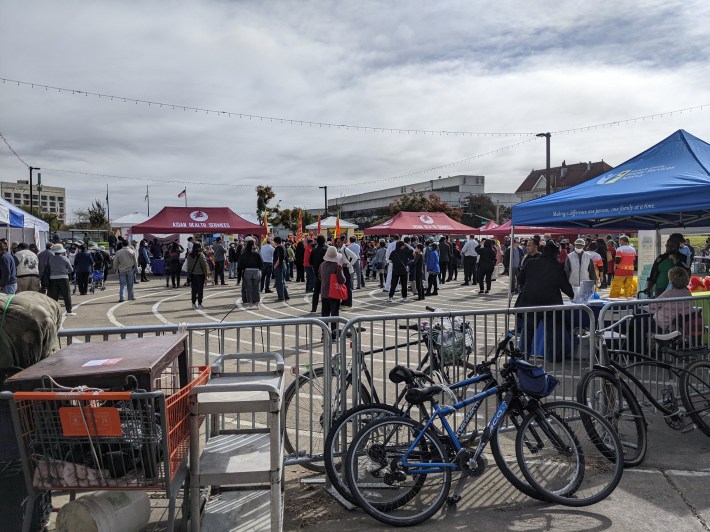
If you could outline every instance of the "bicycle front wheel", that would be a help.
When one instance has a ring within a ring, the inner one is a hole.
[[[625,382],[618,380],[615,375],[607,371],[596,369],[586,373],[579,382],[577,389],[577,400],[605,417],[611,424],[619,436],[624,453],[624,465],[629,468],[638,465],[644,460],[647,449],[647,426],[640,405]],[[585,429],[595,432],[589,435],[594,437],[596,441],[602,441],[600,434],[596,433],[596,427],[592,422]]]
[[[357,434],[349,449],[345,464],[345,474],[353,499],[369,515],[384,523],[395,526],[409,526],[423,522],[435,514],[445,502],[451,483],[451,469],[447,467],[447,454],[437,435],[431,430],[424,431],[418,441],[414,443],[424,427],[407,417],[384,417],[368,424]]]
[[[342,497],[354,504],[355,502],[350,492],[343,470],[343,465],[350,443],[359,432],[371,421],[387,416],[402,416],[402,411],[394,406],[373,403],[369,404],[359,405],[346,411],[341,417],[334,421],[326,438],[324,459],[326,471],[332,485]]]
[[[680,389],[680,393],[682,401],[687,413],[693,421],[704,434],[710,436],[710,362],[706,360],[701,360],[691,364],[682,374]]]
[[[348,396],[349,386],[344,390],[339,390],[338,379],[333,375],[331,379],[332,401],[325,397],[325,382],[324,369],[320,367],[299,375],[294,382],[289,385],[284,394],[282,409],[283,415],[282,421],[284,429],[284,446],[286,454],[292,458],[299,459],[298,464],[307,469],[321,473],[325,472],[325,465],[321,462],[326,435],[324,431],[324,412],[327,407],[332,413],[337,415],[342,405],[337,398],[342,397],[344,401]],[[370,396],[366,387],[361,382],[360,391],[360,401],[367,404],[371,402]]]
[[[611,424],[600,414],[588,407],[572,401],[558,401],[539,405],[528,414],[521,424],[516,441],[516,451],[520,467],[527,481],[549,501],[568,506],[579,507],[594,504],[608,497],[620,482],[623,472],[623,450],[619,438]],[[596,427],[593,431],[586,429],[592,424]]]

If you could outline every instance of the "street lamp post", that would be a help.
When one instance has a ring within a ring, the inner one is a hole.
[[[319,188],[324,190],[325,200],[325,218],[329,217],[328,216],[328,205],[327,186],[319,186]]]
[[[551,191],[550,174],[550,142],[551,132],[545,133],[540,133],[535,136],[540,137],[546,137],[546,195],[550,195]]]
[[[29,177],[30,199],[30,214],[34,215],[33,210],[34,205],[33,194],[33,171],[36,170],[40,170],[40,168],[30,166],[29,169]]]

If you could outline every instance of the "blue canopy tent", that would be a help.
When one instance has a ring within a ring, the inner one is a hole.
[[[657,230],[671,228],[707,227],[710,223],[710,144],[683,130],[679,130],[647,150],[609,171],[591,180],[553,194],[513,206],[512,217],[514,225],[548,225],[557,227],[613,229],[624,228]]]

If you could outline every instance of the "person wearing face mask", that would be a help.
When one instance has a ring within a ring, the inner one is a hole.
[[[574,252],[569,253],[564,268],[569,281],[573,288],[579,288],[581,281],[588,280],[596,281],[596,269],[591,254],[584,250],[585,244],[585,240],[580,238],[574,242]]]

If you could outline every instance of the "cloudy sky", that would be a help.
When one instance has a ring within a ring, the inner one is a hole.
[[[329,197],[413,183],[443,175],[484,174],[488,192],[513,192],[531,169],[545,167],[544,140],[526,134],[552,131],[552,165],[602,159],[615,166],[681,128],[710,141],[710,4],[706,1],[398,1],[145,1],[3,0],[0,4],[0,78],[126,98],[100,97],[0,81],[0,131],[27,164],[42,168],[43,183],[67,187],[69,211],[87,206],[95,198],[103,199],[109,183],[112,218],[146,209],[145,190],[149,184],[152,215],[164,205],[183,205],[177,194],[186,187],[190,206],[228,206],[239,213],[255,211],[255,186],[272,184],[283,207],[320,207],[324,201],[319,185],[329,185]],[[26,179],[27,168],[0,142],[0,180]],[[410,133],[303,124],[299,121],[406,130]],[[625,120],[690,108],[696,109],[629,123]],[[523,136],[481,136],[477,133],[519,133]],[[178,106],[226,112],[232,115],[182,109]],[[240,117],[239,113],[285,120]],[[442,131],[472,133],[450,136]],[[136,103],[132,99],[171,105]]]

